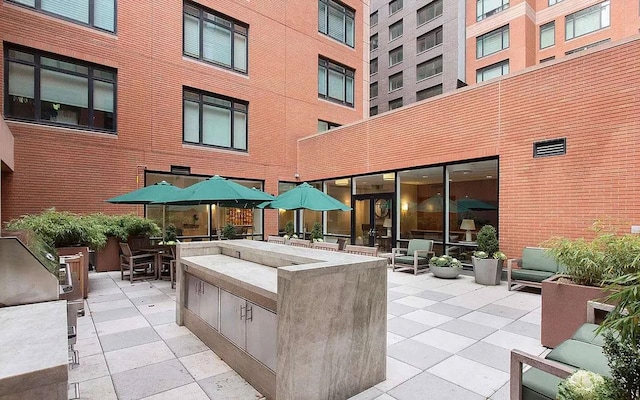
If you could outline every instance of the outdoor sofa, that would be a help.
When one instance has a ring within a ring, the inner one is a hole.
[[[522,258],[516,259],[509,259],[507,262],[507,280],[508,290],[511,291],[513,287],[526,286],[541,288],[541,281],[564,271],[564,267],[557,263],[547,252],[547,248],[531,247],[524,247],[522,254]],[[516,264],[519,268],[513,268]]]

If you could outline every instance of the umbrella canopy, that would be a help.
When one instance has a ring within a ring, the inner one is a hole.
[[[351,208],[305,182],[280,195],[274,200],[270,202],[262,204],[258,207],[263,208],[282,209],[289,210],[306,209],[316,211],[331,211],[336,210],[347,211],[351,210]]]
[[[157,203],[157,199],[179,192],[183,190],[165,181],[161,181],[153,185],[147,186],[119,196],[106,200],[106,202],[117,204],[144,204]]]
[[[462,207],[469,210],[481,211],[484,210],[496,210],[497,207],[482,201],[467,197],[462,199],[458,200],[458,207]]]
[[[257,204],[274,199],[274,197],[259,190],[253,190],[239,184],[216,175],[208,179],[192,185],[175,193],[169,193],[159,198],[154,202],[159,204],[182,205],[218,204],[218,206],[242,208],[251,208]]]
[[[417,210],[423,212],[442,212],[444,208],[443,199],[442,195],[438,194],[425,200],[418,204]],[[462,213],[470,210],[459,203],[453,200],[449,200],[449,212],[454,213]]]

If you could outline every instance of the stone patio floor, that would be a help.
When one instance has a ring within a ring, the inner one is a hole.
[[[546,350],[540,343],[541,298],[539,294],[508,291],[504,282],[499,286],[476,285],[472,276],[461,276],[455,280],[438,279],[429,274],[415,275],[388,271],[388,336],[387,380],[352,398],[358,400],[454,399],[459,400],[491,399],[500,400],[509,399],[509,350],[515,347],[538,356]],[[76,347],[80,355],[80,365],[70,371],[70,382],[80,382],[81,399],[176,399],[257,400],[263,397],[186,328],[175,325],[175,292],[167,281],[140,281],[133,284],[120,280],[120,272],[92,273],[85,317],[78,318],[78,339]]]

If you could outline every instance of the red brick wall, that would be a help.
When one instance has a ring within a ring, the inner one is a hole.
[[[117,119],[118,129],[117,136],[7,121],[15,137],[15,172],[4,178],[2,188],[3,221],[50,207],[78,212],[106,211],[111,213],[141,210],[141,207],[108,205],[103,200],[142,186],[143,169],[169,171],[171,164],[191,166],[192,173],[266,180],[266,192],[277,193],[277,180],[294,180],[297,158],[297,139],[316,133],[318,118],[342,124],[359,119],[363,114],[362,85],[356,85],[356,108],[349,108],[319,100],[317,96],[317,61],[320,54],[356,69],[356,80],[362,80],[363,29],[362,24],[363,3],[355,0],[342,1],[356,10],[356,48],[352,49],[317,32],[317,2],[216,0],[199,1],[205,6],[249,24],[249,74],[246,76],[182,57],[182,0],[118,1],[117,35],[111,35],[5,2],[0,2],[0,41],[22,45],[115,68],[118,73]],[[249,101],[249,153],[244,153],[182,145],[182,91],[183,85]],[[266,232],[277,232],[277,211],[266,211]],[[0,68],[0,92],[4,81]]]
[[[577,237],[591,235],[587,229],[596,219],[606,218],[623,232],[629,232],[630,224],[640,224],[640,203],[637,198],[640,187],[640,145],[637,139],[640,133],[640,39],[635,38],[559,62],[531,68],[515,75],[465,89],[344,127],[299,142],[299,172],[308,180],[405,168],[499,155],[499,227],[501,247],[509,256],[518,256],[524,246],[536,245],[555,235]],[[567,155],[540,159],[531,157],[533,142],[563,137],[567,139]]]

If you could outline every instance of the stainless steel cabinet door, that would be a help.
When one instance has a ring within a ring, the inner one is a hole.
[[[245,338],[246,327],[245,318],[247,301],[224,290],[220,290],[220,332],[226,337],[240,348],[245,349],[246,337]]]
[[[246,332],[246,351],[269,368],[274,371],[276,370],[277,360],[277,315],[270,311],[252,303],[247,301]]]
[[[202,282],[201,280],[193,276],[188,274],[187,277],[187,285],[188,289],[187,291],[186,308],[187,308],[199,316],[200,310],[200,289]]]
[[[206,282],[203,282],[201,291],[200,302],[200,317],[204,320],[211,326],[216,329],[218,329],[219,303],[219,288]]]

